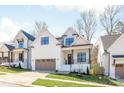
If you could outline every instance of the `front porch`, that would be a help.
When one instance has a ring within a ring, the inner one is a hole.
[[[16,67],[19,66],[19,62],[22,68],[30,68],[26,65],[29,65],[27,64],[28,58],[27,60],[28,54],[27,56],[28,50],[26,49],[14,49],[12,50],[7,52],[3,51],[5,52],[1,52],[1,57],[0,55],[1,60],[0,61],[2,66],[11,66],[9,65],[14,66]]]
[[[63,57],[61,58],[63,59],[61,67],[61,71],[76,72],[87,73],[87,68],[89,68],[90,67],[91,59],[90,60],[91,56],[91,46],[86,46],[88,47],[84,46],[86,47],[82,46],[77,46],[79,47],[76,46],[74,47],[66,47],[62,48],[62,53]]]

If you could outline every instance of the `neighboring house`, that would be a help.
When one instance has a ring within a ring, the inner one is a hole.
[[[4,43],[1,47],[0,52],[0,59],[1,65],[9,65],[16,64],[14,65],[18,66],[20,62],[22,68],[29,68],[27,69],[31,68],[31,50],[30,46],[34,40],[35,38],[33,36],[22,30],[21,29],[15,37],[13,41],[11,42],[14,44],[10,45],[12,44],[8,44]]]
[[[68,28],[67,30],[61,37],[57,38],[52,35],[47,29],[45,29],[39,33],[37,37],[33,43],[32,44],[33,48],[32,49],[32,70],[40,70],[59,71],[63,71],[82,72],[86,73],[87,67],[89,67],[91,62],[91,53],[90,53],[92,46],[92,44],[82,36],[77,33],[73,28]]]
[[[124,34],[123,32],[121,36],[120,34],[118,35],[114,35],[108,36],[110,35],[101,36],[97,42],[96,45],[98,49],[98,63],[105,68],[105,75],[107,75],[113,78],[124,78],[124,41],[123,43],[124,39]]]

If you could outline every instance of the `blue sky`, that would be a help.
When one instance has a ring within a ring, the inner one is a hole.
[[[96,12],[97,15],[99,15],[103,10],[105,6],[97,6],[93,7],[85,6],[38,6],[34,5],[36,6],[0,6],[0,35],[1,39],[0,42],[2,42],[12,40],[19,30],[19,29],[23,29],[27,31],[27,32],[31,32],[34,28],[34,21],[36,20],[45,21],[47,23],[49,31],[55,36],[59,36],[63,34],[66,29],[71,26],[74,27],[75,23],[76,25],[76,20],[80,18],[80,12],[90,8],[94,8]],[[92,42],[94,43],[102,33],[104,33],[102,28],[98,25],[97,29],[96,29],[97,31],[94,37]],[[120,17],[123,17],[124,7],[121,7],[121,12],[122,12]]]

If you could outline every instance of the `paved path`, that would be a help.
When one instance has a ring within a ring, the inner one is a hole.
[[[5,82],[12,83],[25,86],[35,86],[31,84],[33,83],[32,82],[39,78],[43,78],[50,73],[36,72],[23,72],[21,73],[9,73],[5,75],[0,75],[0,81]]]

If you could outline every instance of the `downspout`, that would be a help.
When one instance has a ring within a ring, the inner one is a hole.
[[[110,53],[108,51],[109,56],[108,61],[108,76],[110,76]]]
[[[108,55],[108,76],[110,76],[110,54],[106,49],[105,51]]]
[[[89,47],[89,62],[91,65],[91,51]]]

